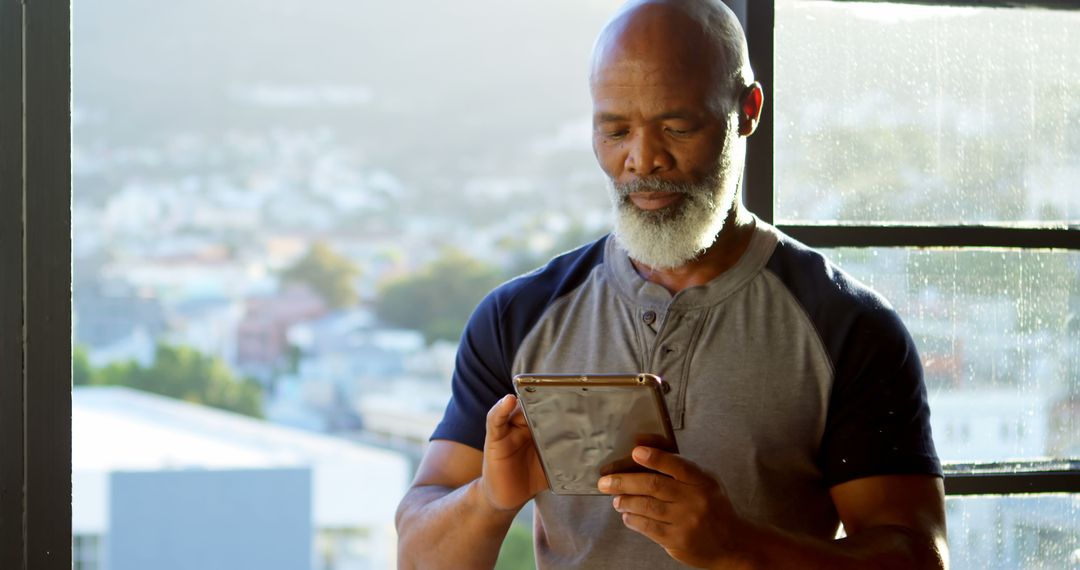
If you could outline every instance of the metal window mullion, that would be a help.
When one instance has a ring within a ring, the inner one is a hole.
[[[24,318],[23,357],[25,472],[25,568],[36,570],[71,570],[71,325],[70,106],[70,0],[37,0],[23,3],[24,138],[23,193]]]
[[[1038,460],[1034,461],[991,462],[963,464],[948,464],[944,465],[946,494],[952,496],[1075,493],[1080,492],[1080,460]]]
[[[1080,7],[1075,0],[830,0],[836,2],[878,2],[896,4],[904,4],[925,5],[949,7],[1002,8],[1035,9],[1076,10]]]
[[[1047,228],[991,225],[871,225],[779,224],[778,229],[813,247],[967,247],[1080,250],[1080,226]]]
[[[774,100],[774,41],[775,7],[772,1],[749,0],[746,4],[746,34],[751,64],[757,81],[762,85],[764,93],[764,104],[760,121],[754,134],[747,139],[747,151],[743,185],[743,201],[749,210],[769,224],[774,221],[774,167],[773,163],[774,129],[772,104]]]
[[[1053,472],[1015,473],[1010,472],[975,474],[945,476],[945,491],[948,496],[993,495],[1044,494],[1080,493],[1080,472],[1075,471]]]
[[[23,431],[23,285],[23,140],[22,136],[23,90],[23,43],[22,6],[20,0],[0,0],[0,448],[2,455],[0,462],[0,568],[23,569],[25,565],[24,493],[25,475]]]

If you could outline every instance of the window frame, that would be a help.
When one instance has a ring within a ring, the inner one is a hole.
[[[71,496],[71,434],[70,123],[70,2],[66,0],[0,0],[0,454],[0,568],[62,570],[72,569]]]
[[[1031,224],[973,224],[951,225],[921,224],[824,224],[775,224],[781,231],[812,247],[824,248],[839,247],[980,248],[991,247],[1000,248],[1080,251],[1080,225],[1055,226]],[[736,12],[744,15],[751,62],[757,79],[763,86],[765,93],[765,110],[756,132],[748,141],[744,194],[744,201],[749,209],[771,225],[775,219],[775,191],[773,165],[774,143],[774,127],[771,113],[775,61],[774,44],[775,1],[762,2],[744,0],[736,6]],[[944,463],[945,489],[948,496],[1065,493],[1080,493],[1080,458],[1031,461],[964,463]],[[888,3],[1028,9],[1038,8],[1079,10],[1080,6],[1069,0],[892,0]],[[836,2],[861,0],[829,0]]]

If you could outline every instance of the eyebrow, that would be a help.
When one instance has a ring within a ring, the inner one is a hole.
[[[648,121],[660,121],[676,119],[695,120],[700,119],[700,113],[694,113],[684,109],[675,109],[649,118]],[[628,120],[626,116],[608,112],[600,112],[595,117],[595,122],[600,123],[605,123],[620,122]]]
[[[606,123],[626,121],[626,117],[616,114],[607,112],[598,113],[595,117],[595,122],[600,123]]]
[[[701,113],[696,113],[683,109],[677,109],[660,114],[652,119],[661,121],[674,119],[699,120],[701,116]]]

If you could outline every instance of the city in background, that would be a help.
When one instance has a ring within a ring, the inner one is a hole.
[[[467,2],[239,1],[167,5],[98,0],[73,4],[74,500],[75,568],[93,569],[261,567],[347,570],[395,566],[393,510],[447,401],[457,337],[472,308],[491,287],[608,231],[608,206],[602,175],[592,157],[586,71],[592,39],[619,1]],[[1080,213],[1080,13],[777,1],[775,110],[777,220],[791,222],[1078,223]],[[1053,251],[841,249],[828,252],[839,265],[887,295],[916,338],[926,371],[938,450],[946,462],[1080,457],[1080,253]],[[1080,499],[1053,497],[949,499],[953,567],[1046,568],[1080,567]],[[504,546],[501,568],[532,567],[528,513]]]

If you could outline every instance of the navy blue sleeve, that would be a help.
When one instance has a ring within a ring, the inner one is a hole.
[[[500,331],[500,310],[498,300],[500,291],[496,290],[482,301],[471,317],[463,333],[458,349],[452,381],[452,394],[443,418],[436,428],[430,439],[449,439],[482,450],[485,437],[487,411],[503,396],[513,391],[510,370],[510,363],[505,361],[502,344],[503,336]]]
[[[885,300],[832,265],[818,253],[787,237],[781,242],[769,263],[769,269],[778,275],[806,311],[831,359],[834,375],[825,429],[817,457],[828,486],[868,476],[895,474],[924,474],[941,476],[942,472],[931,435],[930,414],[921,363],[912,338],[896,313]]]
[[[819,457],[826,483],[830,486],[868,476],[892,474],[927,474],[941,476],[942,472],[931,435],[930,414],[921,363],[913,341],[894,311],[884,306],[854,317],[846,342],[835,360],[835,375],[825,430]]]

